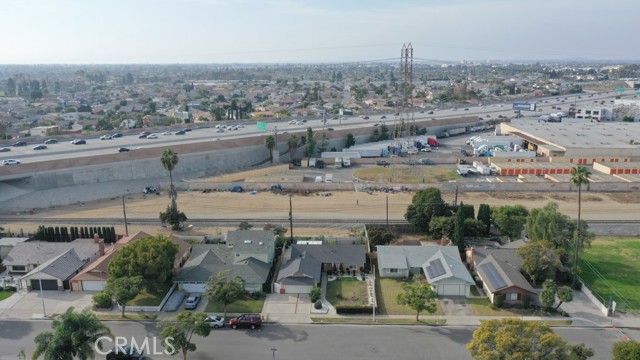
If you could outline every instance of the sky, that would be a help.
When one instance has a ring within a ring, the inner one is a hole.
[[[411,42],[415,61],[438,60],[444,61],[521,60],[640,60],[640,47],[636,38],[640,0],[292,0],[0,0],[0,64],[106,64],[245,63],[302,63],[373,62],[385,59],[399,60],[403,44]]]

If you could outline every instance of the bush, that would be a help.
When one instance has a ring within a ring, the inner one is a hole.
[[[371,314],[373,310],[373,308],[372,307],[364,306],[335,306],[337,314]]]
[[[251,292],[248,294],[251,299],[258,300],[266,298],[266,293],[263,291],[258,291],[254,292]]]
[[[96,308],[103,308],[103,309],[112,307],[112,299],[111,295],[106,292],[102,291],[94,295],[92,299],[93,303]]]
[[[14,286],[6,286],[5,288],[4,286],[4,291],[9,292],[16,292],[17,290],[18,289]]]
[[[529,309],[531,305],[531,297],[528,295],[524,294],[523,303],[525,309]]]
[[[322,304],[321,299],[320,301],[319,299],[315,301],[314,306],[315,309],[318,310],[322,308]]]
[[[321,295],[321,288],[319,287],[315,287],[311,289],[309,293],[311,301],[313,302],[317,302],[320,299]]]
[[[497,308],[501,308],[503,304],[504,300],[504,295],[502,294],[496,294],[494,298],[494,304]]]

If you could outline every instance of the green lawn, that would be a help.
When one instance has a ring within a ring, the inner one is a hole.
[[[13,292],[10,292],[0,291],[0,301],[4,300],[8,298],[13,295]]]
[[[131,301],[127,302],[126,306],[159,306],[162,300],[166,294],[166,291],[164,291],[159,294],[153,294],[143,291]]]
[[[230,313],[240,314],[245,313],[261,313],[263,308],[264,303],[264,299],[255,300],[250,298],[239,300],[227,306],[227,312]],[[209,301],[205,309],[205,313],[224,313],[224,308],[222,304]]]
[[[492,309],[490,305],[489,299],[485,298],[468,298],[468,304],[471,305],[474,315],[479,316],[540,316],[540,312],[535,312],[531,309],[505,308],[500,308]]]
[[[366,283],[363,281],[350,278],[339,278],[336,280],[327,282],[326,297],[331,304],[335,306],[368,306],[368,297]]]
[[[640,238],[597,238],[590,248],[585,248],[581,255],[580,276],[594,293],[606,301],[610,296],[618,303],[627,302],[627,311],[640,311]],[[606,280],[602,280],[587,263],[597,270]]]
[[[398,305],[396,298],[399,293],[403,292],[402,284],[406,281],[389,278],[384,278],[376,277],[376,292],[378,308],[378,313],[385,315],[416,315],[416,311],[405,305]],[[437,305],[437,311],[432,315],[445,315],[438,300]],[[422,312],[421,315],[430,315],[426,312]]]

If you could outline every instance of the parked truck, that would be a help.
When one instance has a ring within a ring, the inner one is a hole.
[[[347,157],[343,158],[342,163],[343,167],[351,167],[351,165],[350,158],[345,158]]]
[[[324,181],[327,183],[332,183],[333,181],[333,174],[326,174],[325,177]]]
[[[341,157],[337,157],[336,159],[335,157],[335,167],[338,168],[342,168],[342,159]]]

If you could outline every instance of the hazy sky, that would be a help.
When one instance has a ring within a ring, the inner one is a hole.
[[[373,61],[383,59],[399,58],[403,43],[412,42],[415,59],[462,60],[564,59],[640,59],[640,48],[637,37],[640,1],[635,0],[293,0],[0,0],[0,64],[42,63],[216,63]]]

